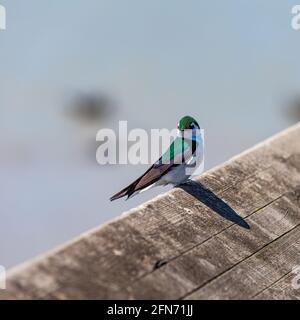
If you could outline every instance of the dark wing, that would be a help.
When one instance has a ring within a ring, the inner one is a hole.
[[[111,201],[115,200],[122,197],[126,196],[130,197],[131,195],[137,191],[139,191],[151,185],[157,181],[161,176],[168,172],[173,165],[173,163],[165,164],[158,165],[155,163],[141,176],[136,180],[128,186],[110,198]]]
[[[164,175],[172,168],[181,164],[183,160],[188,160],[192,155],[192,149],[182,138],[182,152],[178,152],[178,140],[176,139],[171,145],[161,158],[150,167],[145,173],[132,183],[128,186],[110,198],[111,201],[115,200],[122,197],[127,196],[128,198],[136,192],[148,187],[154,183],[158,180]],[[167,161],[166,160],[171,158],[171,160]]]

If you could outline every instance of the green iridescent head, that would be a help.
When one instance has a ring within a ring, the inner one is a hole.
[[[181,118],[178,124],[178,129],[182,131],[184,130],[191,129],[200,129],[200,127],[196,120],[193,117],[189,116],[184,116],[186,117]]]

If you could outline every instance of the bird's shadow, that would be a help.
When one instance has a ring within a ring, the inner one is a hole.
[[[177,187],[183,190],[188,193],[207,206],[215,212],[224,218],[239,225],[240,226],[247,229],[251,229],[250,228],[249,224],[240,216],[227,204],[215,194],[200,183],[198,183],[192,180],[187,181],[187,182],[177,186]]]

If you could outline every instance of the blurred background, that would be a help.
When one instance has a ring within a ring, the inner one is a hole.
[[[108,198],[142,173],[146,167],[142,165],[99,165],[96,161],[96,132],[102,128],[118,129],[118,120],[128,120],[129,128],[174,128],[181,116],[188,114],[194,116],[205,130],[206,145],[205,166],[207,170],[260,141],[300,120],[300,32],[291,28],[291,9],[296,1],[280,0],[225,1],[191,0],[62,0],[0,0],[7,10],[7,30],[0,33],[0,264],[7,268],[28,259],[110,219],[168,189],[156,188],[128,201],[119,200],[111,203]]]

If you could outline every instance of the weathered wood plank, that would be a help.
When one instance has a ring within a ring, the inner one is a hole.
[[[296,275],[299,275],[299,271],[296,272],[298,273],[293,273],[292,271],[285,275],[276,282],[263,290],[259,293],[257,294],[253,297],[254,299],[265,300],[275,299],[282,300],[300,300],[300,299],[299,276],[296,280]],[[293,286],[293,281],[297,281],[297,286]]]
[[[213,278],[231,268],[279,237],[287,232],[294,227],[300,224],[300,212],[292,194],[280,198],[271,204],[251,215],[247,220],[251,226],[251,231],[242,229],[236,225],[233,225],[189,251],[179,256],[161,268],[138,281],[128,289],[132,298],[157,298],[162,299],[173,298],[184,297],[201,286],[208,282]],[[288,213],[286,208],[289,208]]]
[[[263,290],[268,287],[284,275],[291,271],[293,267],[299,263],[300,251],[300,227],[298,226],[292,230],[272,242],[249,258],[243,261],[233,268],[218,277],[186,298],[190,299],[250,299]]]
[[[0,292],[0,299],[19,298],[138,298],[176,298],[189,297],[191,292],[200,292],[227,270],[236,268],[247,259],[294,229],[300,224],[298,189],[300,182],[300,123],[222,165],[202,175],[197,181],[201,185],[191,185],[187,191],[177,188],[125,214],[111,222],[87,233],[66,245],[10,272],[7,285],[8,290]],[[229,216],[234,210],[252,226],[250,230],[244,229],[221,217],[216,212]]]

